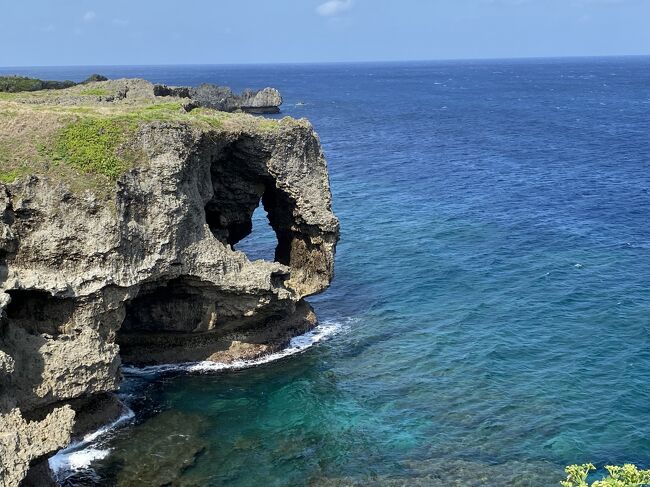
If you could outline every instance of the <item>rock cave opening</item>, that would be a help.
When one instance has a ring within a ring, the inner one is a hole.
[[[120,348],[120,355],[124,363],[144,365],[177,362],[186,362],[206,360],[218,351],[224,351],[233,343],[230,335],[237,329],[237,337],[261,325],[284,317],[291,308],[289,301],[274,300],[272,295],[245,294],[222,289],[210,283],[193,276],[182,276],[157,279],[141,285],[136,295],[125,303],[123,322],[116,335],[116,341]],[[265,309],[259,309],[260,302],[266,303]]]
[[[251,260],[261,259],[289,265],[291,248],[294,204],[287,195],[278,188],[274,180],[268,172],[266,161],[268,155],[251,152],[243,141],[236,141],[212,157],[210,170],[213,189],[213,196],[205,207],[206,220],[214,236],[225,244],[245,252]]]
[[[226,291],[196,277],[186,276],[163,278],[142,284],[136,295],[125,303],[125,315],[117,335],[132,334],[157,334],[196,333],[221,330],[226,330],[232,322],[245,323],[247,319],[246,312],[255,309],[261,297],[254,294],[248,295]],[[271,317],[276,310],[271,305],[267,313]],[[264,313],[258,316],[267,317]]]
[[[231,292],[191,275],[167,275],[142,284],[135,295],[126,302],[123,322],[116,336],[123,359],[128,362],[144,361],[143,354],[157,354],[156,359],[165,356],[173,348],[183,348],[187,340],[196,343],[212,340],[235,329],[243,330],[286,315],[290,301],[279,300],[271,291],[267,294]],[[211,194],[204,207],[205,220],[214,237],[225,245],[245,253],[251,262],[259,259],[289,265],[293,232],[295,202],[278,187],[275,178],[269,173],[268,154],[244,138],[238,138],[224,147],[207,137],[197,156],[209,162]],[[281,287],[289,275],[285,272],[271,274],[272,285]]]
[[[211,298],[209,290],[202,288],[200,280],[189,277],[178,277],[164,281],[156,281],[145,284],[141,287],[136,297],[126,303],[124,320],[120,329],[120,333],[141,333],[154,332],[158,333],[206,331],[214,327],[216,319],[215,300]]]
[[[268,215],[260,201],[259,205],[255,210],[252,216],[252,229],[250,233],[236,244],[234,248],[245,253],[251,261],[259,259],[267,261],[272,261],[276,260],[276,250],[278,246],[278,241],[277,236],[270,223]]]
[[[74,300],[56,297],[43,290],[8,290],[11,300],[6,309],[6,313],[11,322],[25,329],[32,335],[45,334],[55,336],[67,332],[66,327],[71,320],[75,309]]]

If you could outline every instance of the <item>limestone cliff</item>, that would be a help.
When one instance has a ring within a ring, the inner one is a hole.
[[[249,113],[279,113],[283,100],[278,90],[274,88],[268,87],[258,91],[246,90],[240,95],[235,94],[230,88],[205,83],[197,87],[170,87],[166,85],[155,85],[153,89],[156,96],[168,96],[189,99],[197,106],[229,112],[241,111]]]
[[[0,261],[0,486],[17,486],[29,469],[66,443],[88,423],[88,411],[102,410],[119,384],[121,362],[150,363],[205,360],[226,361],[273,352],[316,323],[312,310],[303,298],[324,290],[331,280],[339,225],[332,212],[327,169],[317,136],[307,121],[286,118],[278,121],[193,107],[173,96],[157,96],[153,84],[140,80],[118,80],[88,84],[50,93],[40,92],[0,97]],[[263,204],[278,241],[274,262],[252,261],[232,247],[252,231],[251,217],[258,204]]]
[[[278,90],[268,87],[258,91],[245,90],[241,95],[236,95],[228,87],[221,87],[209,84],[203,84],[196,88],[189,88],[189,97],[201,106],[230,112],[240,110],[250,113],[279,113],[283,100]]]

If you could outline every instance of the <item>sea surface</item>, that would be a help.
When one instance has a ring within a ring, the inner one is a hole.
[[[61,473],[64,485],[160,485],[160,479],[177,477],[176,486],[330,486],[341,485],[518,486],[557,486],[567,463],[633,463],[650,469],[650,57],[588,59],[304,65],[83,67],[0,69],[48,78],[81,80],[94,71],[112,77],[142,77],[167,84],[196,85],[206,81],[240,89],[276,86],[284,95],[283,115],[309,118],[319,133],[329,164],[335,211],[342,222],[335,281],[327,292],[311,300],[326,328],[313,344],[270,362],[236,370],[128,371],[121,393],[136,416],[77,449],[73,471]],[[239,247],[255,256],[271,255],[274,239],[262,210],[256,212],[254,234]]]

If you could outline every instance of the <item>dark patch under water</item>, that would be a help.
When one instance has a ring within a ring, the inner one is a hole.
[[[175,485],[227,486],[350,485],[556,485],[566,464],[589,461],[600,464],[630,462],[650,468],[650,289],[650,58],[335,65],[126,67],[21,69],[21,73],[44,77],[82,79],[94,70],[111,77],[136,76],[170,84],[220,83],[236,88],[275,86],[285,95],[284,115],[309,117],[319,132],[330,166],[335,211],[343,224],[333,288],[313,301],[322,320],[354,320],[345,331],[299,355],[253,369],[210,375],[173,375],[128,379],[122,392],[130,394],[141,424],[114,432],[101,447],[113,448],[110,455],[93,466],[102,484],[139,485],[149,482],[152,472],[175,479]],[[261,233],[242,243],[244,249],[260,256],[272,248],[272,235]],[[255,229],[267,230],[260,211]],[[78,474],[69,484],[83,484]]]

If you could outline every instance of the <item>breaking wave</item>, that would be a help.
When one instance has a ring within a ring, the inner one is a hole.
[[[94,443],[99,439],[111,431],[126,424],[135,417],[135,413],[129,408],[125,407],[123,414],[114,421],[85,436],[79,441],[73,443],[66,448],[61,450],[48,460],[49,467],[53,473],[56,480],[60,481],[70,472],[87,469],[93,461],[105,458],[111,451],[107,449],[99,449],[95,447]]]
[[[207,361],[172,364],[165,364],[141,367],[125,366],[122,371],[127,375],[135,376],[152,375],[167,372],[175,372],[179,371],[208,373],[229,370],[237,370],[261,365],[303,352],[315,344],[334,335],[347,326],[349,319],[342,322],[326,321],[321,323],[311,330],[302,335],[297,336],[291,339],[288,346],[283,350],[253,359],[243,360],[238,360],[228,363]]]
[[[348,326],[351,320],[347,319],[342,322],[326,321],[321,323],[307,333],[292,338],[286,348],[280,351],[251,360],[240,360],[229,363],[221,363],[208,361],[176,364],[167,364],[143,367],[123,367],[123,371],[126,375],[137,376],[146,376],[173,371],[181,371],[206,373],[227,370],[237,370],[264,364],[303,352],[312,346],[329,338]],[[98,443],[107,433],[128,423],[135,417],[135,413],[129,408],[125,406],[125,411],[118,419],[94,432],[87,435],[81,440],[61,450],[48,460],[49,466],[57,482],[61,482],[69,475],[75,472],[89,469],[94,461],[103,459],[110,454],[110,449],[101,447]]]

